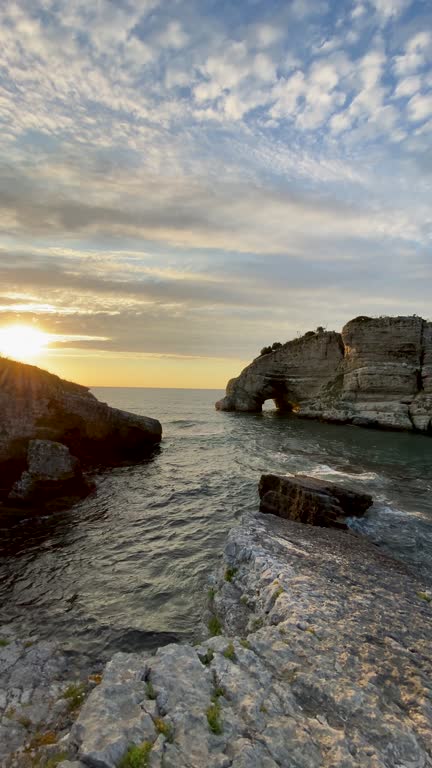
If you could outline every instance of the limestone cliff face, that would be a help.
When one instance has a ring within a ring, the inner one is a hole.
[[[96,399],[85,387],[65,381],[58,377],[35,367],[0,358],[0,474],[3,487],[14,481],[24,466],[29,441],[35,439],[56,441],[64,444],[85,464],[99,464],[137,456],[161,440],[161,425],[157,420],[114,409]]]
[[[264,400],[273,399],[280,410],[293,410],[305,417],[369,426],[420,431],[432,434],[432,324],[416,316],[375,318],[359,317],[346,324],[341,334],[333,332],[310,332],[301,338],[288,342],[279,349],[256,359],[236,378],[228,383],[226,397],[215,405],[219,410],[260,411]]]

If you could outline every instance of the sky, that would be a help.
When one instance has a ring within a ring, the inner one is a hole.
[[[141,0],[4,0],[0,7],[0,328],[20,322],[51,334],[51,343],[36,363],[63,376],[90,385],[222,388],[264,345],[287,340],[319,325],[338,330],[354,315],[414,314],[430,317],[432,273],[432,2],[426,0]]]

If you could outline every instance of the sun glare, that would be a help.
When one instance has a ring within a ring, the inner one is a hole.
[[[50,335],[30,326],[19,325],[5,327],[0,329],[0,355],[6,356],[19,361],[30,361],[37,357],[43,350],[50,340]]]

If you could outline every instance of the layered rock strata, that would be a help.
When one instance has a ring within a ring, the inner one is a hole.
[[[69,735],[69,757],[75,768],[115,768],[133,744],[137,746],[150,768],[331,768],[428,768],[432,767],[431,610],[431,593],[401,565],[381,553],[367,541],[348,532],[308,526],[267,515],[249,516],[229,535],[221,577],[213,591],[213,615],[209,624],[215,636],[196,646],[168,645],[154,654],[117,654],[107,666],[101,685],[91,693]]]
[[[265,400],[273,399],[278,409],[297,412],[300,416],[335,422],[392,429],[415,430],[432,435],[432,323],[416,316],[375,318],[359,317],[347,323],[340,334],[319,330],[284,344],[281,348],[257,358],[237,377],[228,383],[225,397],[216,404],[216,409],[230,411],[260,411]]]
[[[266,513],[308,524],[329,527],[346,528],[346,516],[362,517],[374,501],[370,495],[353,491],[342,486],[315,478],[302,475],[290,476],[280,476],[271,474],[261,475],[259,486],[260,512]]]
[[[86,387],[69,382],[38,368],[0,358],[0,493],[9,492],[13,484],[27,467],[26,458],[30,440],[47,440],[62,443],[81,461],[84,466],[110,464],[125,460],[134,460],[146,455],[161,438],[161,426],[158,420],[121,411],[97,400]]]

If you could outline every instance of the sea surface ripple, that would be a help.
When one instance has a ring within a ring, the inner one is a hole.
[[[200,637],[203,607],[207,598],[208,576],[220,561],[227,532],[246,509],[257,509],[257,483],[262,472],[290,473],[304,472],[370,492],[376,501],[366,519],[351,524],[389,551],[404,560],[427,582],[432,571],[432,439],[417,435],[374,431],[302,420],[267,410],[260,414],[216,413],[213,403],[223,395],[219,390],[93,389],[96,396],[113,406],[158,418],[164,426],[163,442],[149,460],[133,467],[122,467],[96,474],[97,493],[69,510],[49,517],[25,520],[1,530],[0,553],[0,624],[9,622],[22,632],[57,639],[64,648],[93,662],[105,660],[117,650],[149,649],[174,640],[192,640]]]

